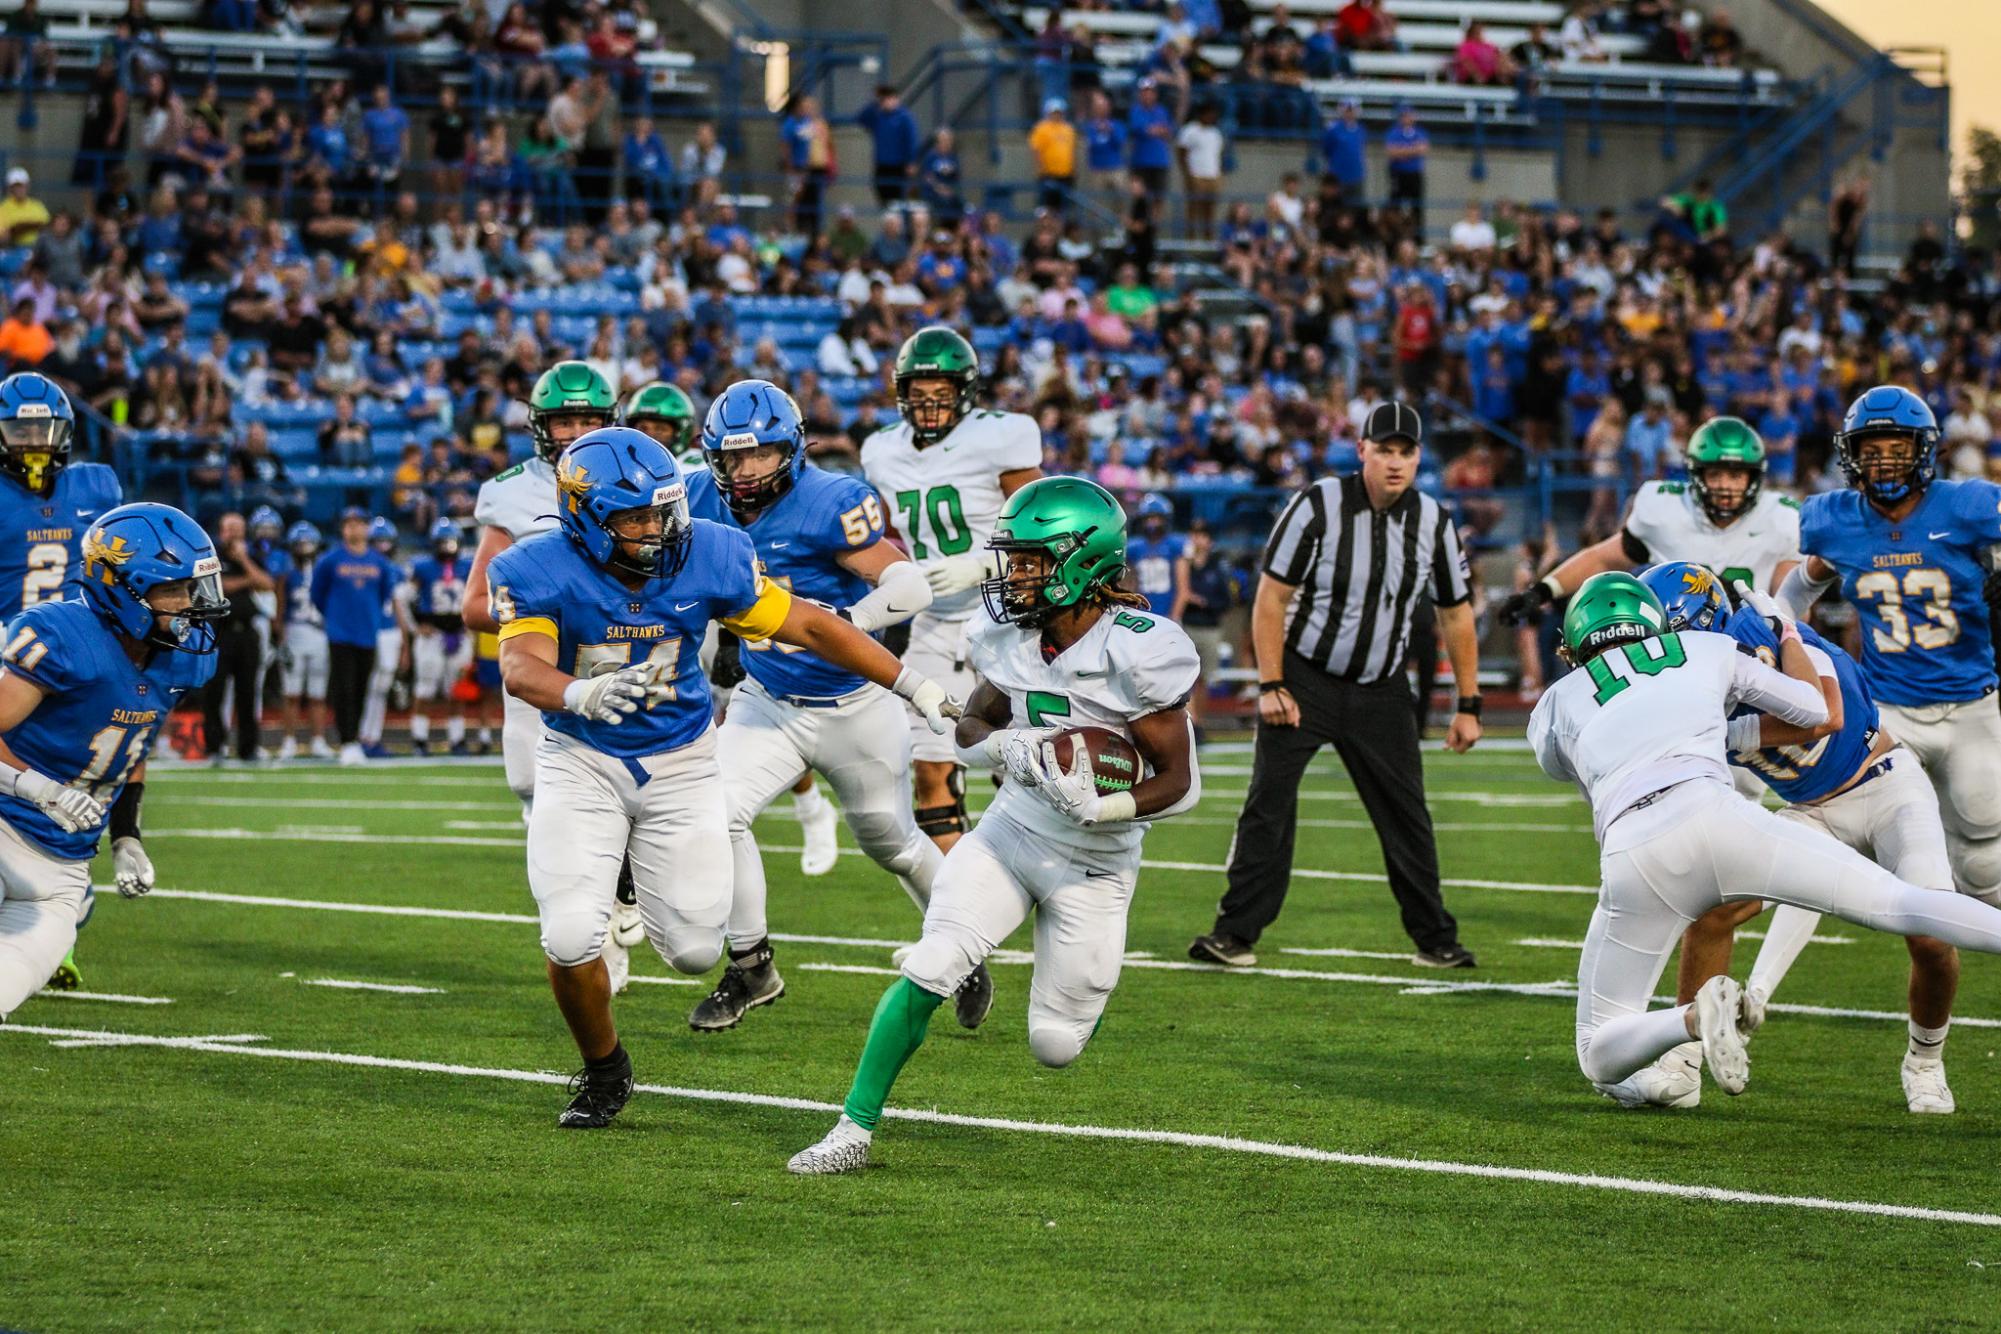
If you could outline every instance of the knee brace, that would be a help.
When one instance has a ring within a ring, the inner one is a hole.
[[[948,790],[953,799],[950,804],[916,808],[914,813],[919,830],[928,836],[934,838],[950,834],[964,834],[968,826],[968,815],[965,799],[965,769],[955,766],[947,780]]]

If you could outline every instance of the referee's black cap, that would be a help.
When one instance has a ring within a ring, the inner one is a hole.
[[[1423,444],[1423,428],[1420,414],[1410,405],[1397,401],[1386,401],[1372,408],[1364,424],[1363,437],[1370,442],[1380,442],[1398,438],[1406,439],[1415,447]]]

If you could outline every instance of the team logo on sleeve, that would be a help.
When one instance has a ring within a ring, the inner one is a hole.
[[[123,536],[112,536],[107,541],[101,529],[93,529],[86,533],[82,545],[86,578],[95,578],[106,584],[113,583],[116,568],[125,564],[134,553]]]

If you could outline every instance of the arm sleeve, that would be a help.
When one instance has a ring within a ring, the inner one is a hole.
[[[1637,564],[1651,561],[1650,550],[1645,541],[1635,534],[1630,526],[1621,528],[1620,536],[1622,551],[1628,560]]]
[[[849,607],[850,620],[866,632],[878,631],[904,622],[930,606],[935,596],[920,566],[909,560],[897,560],[882,571],[874,588]]]
[[[1817,685],[1796,680],[1766,665],[1757,658],[1743,654],[1732,654],[1732,679],[1729,692],[1729,702],[1746,704],[1796,726],[1817,727],[1829,717],[1826,703]]]
[[[1318,554],[1325,529],[1324,496],[1322,488],[1314,485],[1297,495],[1282,514],[1268,541],[1263,560],[1263,572],[1280,581],[1295,586],[1304,583]]]
[[[1804,618],[1821,595],[1837,581],[1838,576],[1816,581],[1808,577],[1806,560],[1802,558],[1781,582],[1775,596],[1781,607],[1796,620]]]
[[[1469,562],[1452,517],[1441,510],[1432,565],[1433,601],[1437,607],[1457,606],[1470,600],[1473,593]]]

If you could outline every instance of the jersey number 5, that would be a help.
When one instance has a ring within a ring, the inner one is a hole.
[[[1945,571],[1930,566],[1906,570],[1900,584],[1897,575],[1888,571],[1872,571],[1855,579],[1854,597],[1875,601],[1883,625],[1872,628],[1872,642],[1880,653],[1903,653],[1914,644],[1929,651],[1955,643],[1960,629],[1956,613],[1951,608],[1951,583]],[[1919,618],[1914,620],[1910,609],[1916,609]]]
[[[1594,695],[1595,702],[1602,705],[1631,686],[1631,675],[1652,676],[1687,663],[1685,649],[1677,635],[1669,634],[1608,649],[1586,663],[1587,672],[1598,687]],[[1614,659],[1625,666],[1625,674],[1616,672],[1613,665]]]

